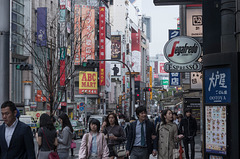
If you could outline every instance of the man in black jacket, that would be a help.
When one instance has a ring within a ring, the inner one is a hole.
[[[156,134],[154,126],[154,124],[147,119],[147,114],[146,107],[140,106],[136,109],[136,113],[138,117],[138,120],[135,121],[130,124],[129,132],[128,133],[126,149],[127,151],[127,156],[131,155],[130,156],[131,159],[149,159],[149,155],[152,154],[153,154],[154,157],[157,153],[157,145]]]
[[[194,138],[196,135],[197,128],[197,124],[196,119],[191,116],[192,112],[192,110],[190,108],[186,108],[185,113],[185,117],[181,120],[180,124],[179,129],[180,134],[183,134],[184,136],[183,142],[185,151],[186,159],[189,159],[188,146],[189,143],[191,147],[191,159],[194,159],[195,153],[195,143]]]

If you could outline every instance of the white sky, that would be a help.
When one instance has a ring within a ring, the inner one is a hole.
[[[142,0],[142,13],[146,15],[151,17],[152,25],[151,35],[152,37],[149,50],[150,52],[150,56],[156,56],[154,55],[163,53],[163,49],[165,44],[168,40],[168,29],[177,29],[177,19],[179,16],[179,7],[178,5],[166,6],[155,6],[153,2],[153,0]]]

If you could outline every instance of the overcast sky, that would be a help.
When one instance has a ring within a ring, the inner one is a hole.
[[[168,40],[168,29],[177,29],[177,19],[179,16],[179,6],[174,5],[170,6],[156,6],[153,4],[153,0],[142,0],[142,13],[146,15],[146,16],[150,16],[152,21],[151,32],[152,40],[151,38],[150,49],[150,56],[154,56],[157,54],[163,53],[163,49],[165,44]]]

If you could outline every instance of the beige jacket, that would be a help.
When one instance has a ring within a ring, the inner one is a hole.
[[[172,123],[164,124],[162,122],[158,128],[158,132],[157,130],[158,136],[158,159],[172,159],[173,157],[173,150],[175,146],[175,142],[176,144],[178,141],[177,137],[178,135],[178,129],[176,124],[174,123]]]

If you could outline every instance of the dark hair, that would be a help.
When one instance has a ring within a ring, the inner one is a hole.
[[[136,113],[137,117],[141,112],[146,112],[147,113],[146,107],[142,106],[140,106],[136,108]]]
[[[90,120],[89,127],[89,131],[91,131],[91,129],[90,125],[93,124],[97,125],[97,132],[101,131],[100,130],[100,124],[99,120],[93,118],[93,119]]]
[[[192,113],[192,109],[190,108],[186,108],[185,111],[185,116],[187,112],[188,112]]]
[[[172,110],[168,109],[164,110],[163,109],[161,116],[161,117],[163,124],[166,124],[166,120],[164,116],[166,115],[168,111],[171,111],[172,113]]]
[[[40,127],[45,127],[50,130],[54,130],[55,128],[51,119],[49,115],[45,113],[43,113],[40,117]]]
[[[107,124],[106,125],[107,127],[110,126],[109,120],[108,119],[111,114],[114,118],[115,120],[115,125],[119,125],[118,121],[117,116],[115,113],[112,113],[108,114],[108,115],[105,121],[106,121]]]
[[[177,113],[175,112],[172,113],[172,114],[177,116],[178,117]]]
[[[182,114],[178,114],[178,118],[181,118],[182,120],[183,116]]]
[[[66,116],[68,115],[64,113],[58,116],[60,117],[58,118],[62,119],[62,131],[67,125],[70,129],[72,133],[73,131],[73,129],[70,121],[68,116]]]
[[[1,108],[4,108],[9,107],[12,113],[15,113],[13,112],[17,109],[16,108],[15,104],[11,101],[5,101],[1,106]]]

